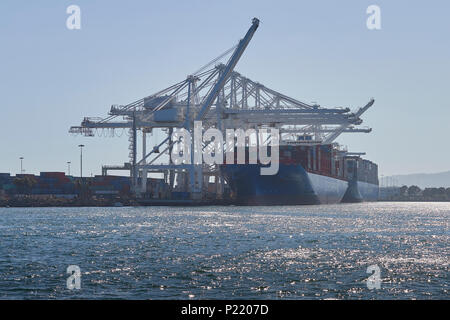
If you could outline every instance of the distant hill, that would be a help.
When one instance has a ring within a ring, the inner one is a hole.
[[[450,187],[450,170],[445,172],[436,173],[424,174],[426,173],[419,174],[397,175],[392,176],[388,178],[395,180],[396,184],[400,186],[405,185],[409,186],[416,185],[423,189],[423,188],[428,187]]]

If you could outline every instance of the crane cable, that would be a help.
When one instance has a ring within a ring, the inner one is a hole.
[[[234,45],[234,46],[227,50],[219,56],[212,60],[208,63],[195,72],[194,71],[193,75],[197,75],[201,72],[207,68],[211,65],[223,58],[223,57],[227,55],[233,51],[237,48],[238,44]]]

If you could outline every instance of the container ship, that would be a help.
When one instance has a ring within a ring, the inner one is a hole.
[[[231,190],[231,196],[234,203],[241,205],[271,205],[330,204],[343,202],[347,203],[367,201],[376,201],[378,197],[378,167],[375,163],[361,158],[361,154],[350,153],[342,149],[337,143],[327,144],[308,144],[307,139],[303,141],[291,142],[279,145],[279,169],[276,175],[260,175],[261,164],[223,164],[221,169],[225,179]]]

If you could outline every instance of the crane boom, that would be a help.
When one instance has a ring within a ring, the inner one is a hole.
[[[247,32],[244,38],[240,40],[238,45],[226,66],[225,67],[221,75],[218,79],[216,83],[210,93],[207,97],[198,114],[196,118],[198,120],[202,120],[225,84],[230,75],[246,48],[253,36],[259,25],[259,19],[253,17],[252,25]]]
[[[326,138],[323,143],[325,144],[333,142],[341,133],[345,132],[347,128],[352,124],[350,123],[348,124],[343,125],[333,133]],[[366,105],[358,110],[355,114],[355,118],[358,118],[374,104],[375,100],[372,98]]]

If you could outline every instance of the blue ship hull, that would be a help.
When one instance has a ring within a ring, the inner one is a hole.
[[[323,204],[340,203],[349,186],[348,181],[308,172],[299,164],[287,165],[280,164],[278,173],[275,175],[260,175],[260,165],[254,164],[236,165],[222,165],[222,171],[233,193],[236,204],[245,205],[274,205]],[[378,197],[378,186],[365,183],[357,183],[363,187],[360,192],[362,200],[376,200]]]
[[[364,201],[377,201],[379,197],[379,186],[377,185],[361,181],[358,181],[357,184],[358,185],[358,189]]]

